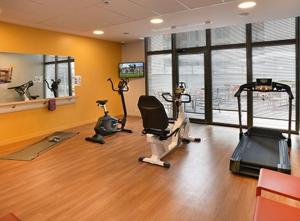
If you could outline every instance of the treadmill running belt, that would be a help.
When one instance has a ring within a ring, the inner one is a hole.
[[[280,139],[255,136],[247,137],[249,136],[245,136],[242,138],[248,140],[244,143],[248,143],[241,158],[241,162],[258,165],[259,166],[269,167],[276,168],[280,162],[279,153],[279,141]]]

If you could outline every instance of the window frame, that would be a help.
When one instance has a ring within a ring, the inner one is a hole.
[[[204,53],[205,57],[204,63],[205,73],[205,120],[191,119],[191,122],[199,123],[203,123],[211,125],[215,125],[233,127],[238,127],[238,125],[213,122],[212,115],[212,63],[211,61],[212,57],[211,53],[215,50],[233,49],[246,48],[246,60],[247,82],[244,83],[251,83],[253,80],[253,48],[258,47],[278,46],[285,45],[295,45],[296,51],[296,65],[295,69],[296,89],[295,100],[296,98],[296,121],[295,130],[291,132],[299,135],[299,122],[300,108],[299,106],[300,90],[300,28],[300,17],[295,17],[295,26],[296,34],[295,39],[288,39],[257,42],[252,42],[252,24],[245,24],[246,39],[245,43],[221,45],[211,45],[211,29],[206,29],[206,45],[202,47],[184,48],[176,49],[176,34],[171,34],[171,43],[172,47],[171,50],[152,51],[148,51],[148,46],[147,44],[148,38],[145,39],[145,61],[147,60],[147,55],[159,54],[172,53],[172,75],[173,93],[178,83],[178,54]],[[248,128],[253,126],[253,101],[252,93],[247,93],[247,126],[243,127]],[[145,62],[145,82],[146,94],[148,94],[148,64]],[[284,132],[288,130],[280,130]]]

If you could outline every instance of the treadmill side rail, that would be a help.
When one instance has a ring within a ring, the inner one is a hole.
[[[281,172],[288,174],[291,174],[291,166],[289,156],[289,149],[288,144],[286,140],[281,140],[279,143],[279,151],[280,163],[278,165],[278,171]]]
[[[230,170],[234,173],[239,173],[240,169],[241,157],[244,150],[247,145],[248,141],[247,140],[247,135],[243,134],[240,137],[240,141],[238,145],[234,151],[230,159]]]

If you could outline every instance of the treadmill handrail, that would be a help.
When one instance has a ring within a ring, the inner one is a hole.
[[[255,89],[256,83],[257,82],[251,82],[253,83],[244,84],[240,86],[238,90],[235,94],[234,96],[236,97],[240,96],[242,92],[247,91],[265,92],[285,92],[289,95],[289,99],[294,99],[294,97],[291,91],[291,89],[289,85],[284,84],[276,82],[272,82],[272,90],[268,90],[264,91]]]
[[[254,92],[252,91],[263,92],[285,92],[288,94],[289,98],[289,107],[288,126],[288,138],[287,143],[288,141],[288,146],[291,147],[291,133],[292,113],[292,101],[294,98],[293,94],[289,85],[284,84],[276,82],[272,82],[272,90],[260,90],[256,89],[257,82],[253,82],[241,85],[238,90],[235,94],[234,96],[237,97],[238,101],[239,124],[240,134],[240,138],[243,134],[242,123],[242,117],[241,98],[241,93],[245,91],[249,91]]]

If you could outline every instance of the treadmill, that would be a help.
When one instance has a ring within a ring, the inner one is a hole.
[[[257,79],[256,82],[241,85],[235,96],[238,100],[239,121],[240,137],[240,141],[230,159],[230,170],[234,173],[258,178],[261,167],[289,174],[291,173],[291,167],[289,157],[289,149],[291,146],[291,128],[292,106],[292,101],[294,97],[289,86],[285,84],[274,82],[270,79]],[[289,98],[288,139],[278,130],[254,127],[249,128],[247,132],[243,133],[242,126],[241,94],[246,91],[247,92],[280,92],[287,93]]]

